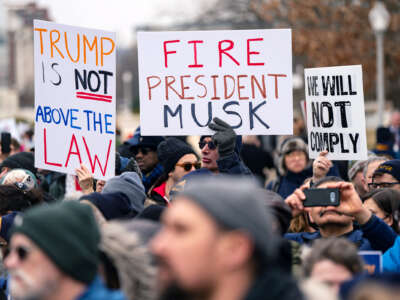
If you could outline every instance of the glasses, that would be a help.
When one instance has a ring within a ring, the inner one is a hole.
[[[378,183],[374,182],[372,183],[368,183],[368,187],[373,189],[382,188],[390,188],[397,184],[400,184],[400,182],[384,182]]]
[[[211,151],[212,150],[216,149],[216,146],[213,141],[206,142],[202,141],[200,141],[199,144],[199,148],[202,149],[206,146],[204,145],[208,145],[208,147]]]
[[[31,248],[26,247],[22,246],[18,246],[14,248],[9,248],[5,250],[4,254],[4,258],[5,258],[10,254],[15,251],[20,261],[24,261],[27,258],[31,251]]]
[[[196,163],[188,163],[176,164],[176,166],[180,166],[181,167],[186,171],[190,171],[192,168],[193,166],[196,170],[199,169],[200,169],[201,165],[199,162],[194,162]]]
[[[147,155],[149,152],[153,151],[155,151],[151,148],[145,147],[147,148],[134,148],[132,151],[135,156],[139,153],[139,150],[143,155]]]

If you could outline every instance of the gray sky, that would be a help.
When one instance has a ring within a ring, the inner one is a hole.
[[[57,22],[70,25],[88,27],[117,32],[119,44],[125,46],[129,44],[134,39],[133,26],[154,23],[170,23],[173,21],[181,21],[190,19],[206,8],[210,7],[215,0],[35,0],[41,6],[47,6],[50,10],[51,17]],[[4,0],[8,4],[28,3],[28,0]]]

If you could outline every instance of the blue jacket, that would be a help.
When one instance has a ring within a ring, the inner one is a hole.
[[[360,229],[354,230],[342,236],[348,239],[353,242],[358,246],[359,250],[375,250],[384,252],[390,248],[393,244],[396,238],[395,232],[385,223],[380,219],[374,215],[368,220],[368,222],[360,227]],[[313,241],[322,237],[319,231],[312,233],[303,232],[299,233],[288,233],[284,235],[286,239],[295,241],[301,244],[305,244],[310,245]]]
[[[119,291],[112,291],[107,289],[99,278],[97,277],[88,287],[86,291],[79,297],[75,300],[126,300],[125,296]]]
[[[383,269],[384,271],[393,272],[400,272],[400,237],[397,237],[394,245],[388,250],[384,253],[383,258]]]

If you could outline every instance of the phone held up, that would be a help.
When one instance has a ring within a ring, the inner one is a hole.
[[[322,188],[318,189],[308,189],[304,190],[304,195],[305,193],[306,198],[303,202],[303,206],[305,207],[324,206],[339,206],[340,202],[340,193],[339,188]]]

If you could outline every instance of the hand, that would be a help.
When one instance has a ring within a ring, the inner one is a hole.
[[[93,192],[94,192],[93,187],[93,176],[91,172],[85,167],[86,166],[82,164],[81,163],[80,168],[76,169],[76,173],[78,177],[78,182],[84,194],[89,194]]]
[[[314,183],[320,179],[326,176],[333,164],[332,163],[327,157],[328,151],[325,150],[320,153],[318,157],[314,160],[313,165],[313,181]]]
[[[304,208],[303,203],[303,202],[306,198],[304,193],[303,191],[309,187],[306,183],[305,185],[303,185],[299,188],[294,191],[294,193],[289,196],[284,200],[287,205],[291,208],[292,212],[292,216],[295,217],[299,215],[305,211],[309,211],[311,209],[307,208]]]
[[[233,153],[235,148],[236,140],[236,134],[229,124],[216,117],[213,120],[214,123],[209,123],[208,127],[217,132],[212,136],[212,140],[218,148],[218,152],[220,157],[225,157]]]
[[[372,213],[368,209],[364,207],[361,200],[352,183],[346,182],[338,182],[327,184],[326,188],[339,188],[340,192],[340,204],[337,209],[337,211],[349,216],[355,217],[356,221],[361,225],[365,224],[370,218]]]

